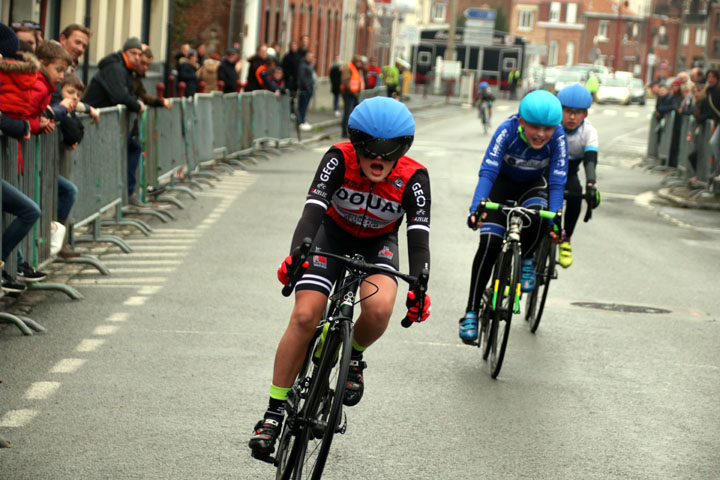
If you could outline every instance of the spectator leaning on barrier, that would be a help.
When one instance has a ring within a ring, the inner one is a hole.
[[[693,88],[694,104],[693,112],[694,120],[693,126],[691,131],[692,151],[688,154],[688,158],[692,171],[689,178],[688,184],[692,187],[698,180],[696,176],[697,168],[698,153],[702,148],[701,142],[703,138],[701,134],[707,120],[711,120],[713,116],[708,103],[705,91],[705,85],[701,83],[695,83]]]
[[[263,85],[265,89],[274,93],[278,97],[288,91],[284,84],[284,73],[282,67],[279,66],[275,66],[263,72]]]
[[[30,126],[27,120],[30,109],[31,89],[36,80],[39,67],[37,60],[28,58],[24,61],[16,56],[19,44],[16,34],[4,24],[0,24],[0,86],[0,130],[5,134],[19,140],[28,140],[30,136]],[[42,213],[39,206],[23,193],[3,179],[0,183],[2,191],[2,212],[16,216],[2,232],[2,264],[31,229]],[[24,283],[16,281],[3,269],[1,283],[3,292],[21,292],[26,289]]]
[[[329,76],[331,91],[333,98],[333,108],[335,116],[339,117],[341,114],[339,110],[339,98],[341,93],[340,89],[342,78],[342,61],[340,56],[336,56],[329,72]]]
[[[170,109],[172,104],[169,98],[161,98],[157,96],[149,94],[146,90],[143,81],[147,72],[152,64],[154,57],[152,50],[148,47],[145,47],[142,52],[138,66],[134,71],[133,80],[133,94],[139,98],[146,106],[159,107]]]
[[[120,104],[125,105],[130,112],[141,114],[145,111],[145,103],[134,94],[134,86],[133,71],[139,67],[143,47],[139,39],[135,37],[129,37],[123,45],[122,51],[109,54],[99,62],[97,74],[92,78],[84,96],[84,101],[96,108],[109,107],[115,106]],[[137,170],[142,148],[138,140],[138,128],[136,120],[130,132],[127,147],[127,190],[130,204],[136,206],[145,206],[139,199],[135,191],[137,179]]]
[[[218,83],[218,69],[220,65],[220,57],[218,53],[214,52],[210,54],[209,58],[205,59],[202,65],[198,70],[197,75],[200,82],[204,82],[205,84],[204,92],[211,92],[219,90]]]
[[[340,89],[342,93],[344,106],[341,127],[341,134],[343,138],[348,138],[348,121],[351,113],[359,102],[360,91],[364,90],[364,81],[361,71],[363,67],[362,59],[359,55],[355,55],[351,61],[341,67],[341,82]]]
[[[300,61],[298,69],[298,104],[297,119],[300,129],[304,131],[309,131],[313,128],[307,121],[306,116],[309,104],[314,92],[315,70],[314,72],[315,54],[308,50]]]
[[[188,52],[186,57],[178,59],[178,82],[184,82],[186,86],[184,94],[189,97],[194,95],[197,92],[199,79],[198,80],[197,71],[199,67],[197,60],[198,56],[197,51],[191,49]]]
[[[668,165],[671,167],[677,167],[678,161],[677,154],[678,154],[680,139],[680,133],[682,125],[682,118],[680,111],[683,99],[683,95],[681,89],[682,84],[686,81],[682,78],[688,78],[686,73],[684,76],[679,75],[671,84],[670,93],[672,97],[675,113],[674,120],[672,124],[672,135],[668,160]]]
[[[240,78],[235,65],[239,63],[239,49],[232,47],[226,50],[225,55],[218,67],[217,74],[217,80],[224,82],[223,92],[228,93],[237,92],[237,83]]]
[[[720,86],[719,82],[720,78],[720,70],[709,70],[706,74],[706,97],[708,106],[712,115],[712,118],[715,123],[715,127],[712,135],[710,139],[710,145],[712,152],[712,166],[710,174],[713,177],[720,175]]]
[[[80,58],[85,52],[88,47],[91,34],[91,30],[81,24],[71,24],[64,28],[59,37],[59,42],[74,59],[74,63],[69,69],[68,73],[73,73],[77,66]],[[83,102],[78,102],[76,112],[81,113],[87,113],[91,118],[93,123],[97,124],[99,121],[99,111],[95,108]],[[61,98],[60,92],[56,90],[53,94],[51,102],[56,103],[60,102]]]

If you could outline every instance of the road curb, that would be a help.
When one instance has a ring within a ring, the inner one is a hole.
[[[709,197],[702,197],[698,200],[688,198],[676,194],[669,188],[662,188],[657,191],[657,196],[671,203],[675,206],[685,208],[720,211],[720,204],[713,194],[709,194]]]

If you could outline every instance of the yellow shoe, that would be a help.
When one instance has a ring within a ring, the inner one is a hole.
[[[559,244],[559,257],[558,262],[563,268],[567,268],[571,265],[573,261],[572,256],[572,245],[566,241]]]

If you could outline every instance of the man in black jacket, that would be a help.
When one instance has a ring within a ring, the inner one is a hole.
[[[239,76],[236,69],[236,65],[239,59],[239,50],[231,47],[226,50],[224,58],[222,59],[217,71],[217,76],[218,82],[222,81],[224,82],[223,93],[232,93],[237,91],[237,83]]]
[[[124,43],[122,51],[109,54],[100,61],[98,65],[99,71],[91,80],[83,98],[84,102],[96,108],[109,107],[121,104],[126,106],[128,111],[141,114],[145,111],[145,104],[133,92],[134,86],[133,71],[139,67],[143,48],[142,44],[138,38],[132,36]],[[138,140],[138,127],[137,119],[131,129],[127,147],[127,156],[128,160],[127,171],[127,178],[128,204],[135,206],[147,206],[140,201],[135,191],[137,180],[137,169],[142,151],[142,147]]]

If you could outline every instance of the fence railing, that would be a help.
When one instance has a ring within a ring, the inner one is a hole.
[[[711,186],[714,166],[717,161],[714,156],[710,141],[715,127],[710,119],[698,125],[692,115],[677,116],[675,112],[671,112],[659,120],[653,115],[650,120],[650,126],[647,151],[647,165],[651,168],[672,171],[665,183],[670,186],[687,184],[690,179],[694,180],[691,185],[698,195],[709,190]],[[673,130],[676,119],[679,123],[679,132],[674,134]]]
[[[127,253],[133,249],[120,238],[106,233],[102,229],[109,224],[132,224],[148,235],[152,228],[139,219],[125,218],[128,212],[154,215],[166,222],[172,214],[149,209],[133,210],[128,204],[128,137],[136,132],[143,147],[137,186],[141,198],[145,199],[146,187],[165,185],[192,194],[192,190],[183,184],[199,185],[199,181],[215,174],[203,171],[204,167],[218,166],[218,160],[238,162],[244,158],[250,158],[257,149],[274,149],[293,144],[289,97],[278,97],[267,91],[238,94],[198,94],[193,97],[171,99],[171,109],[149,108],[141,115],[130,113],[122,106],[100,109],[100,121],[94,125],[87,116],[80,116],[85,132],[83,140],[73,152],[62,147],[59,130],[23,142],[0,136],[1,178],[17,188],[40,206],[42,213],[32,230],[19,244],[25,259],[33,268],[40,269],[59,259],[52,256],[50,250],[51,222],[56,219],[58,204],[58,175],[62,174],[77,186],[78,191],[71,215],[68,242],[72,244],[85,241],[114,243]],[[14,322],[26,335],[43,328],[25,317],[0,312],[0,320]],[[29,284],[29,288],[62,290],[72,298],[82,298],[79,293],[67,285],[44,282]],[[111,272],[98,260],[88,254],[64,261],[87,263],[106,275]],[[12,252],[3,269],[13,279],[17,270],[16,253]],[[2,219],[4,228],[14,219],[12,215],[4,214]],[[180,202],[171,197],[174,203],[182,207]]]

